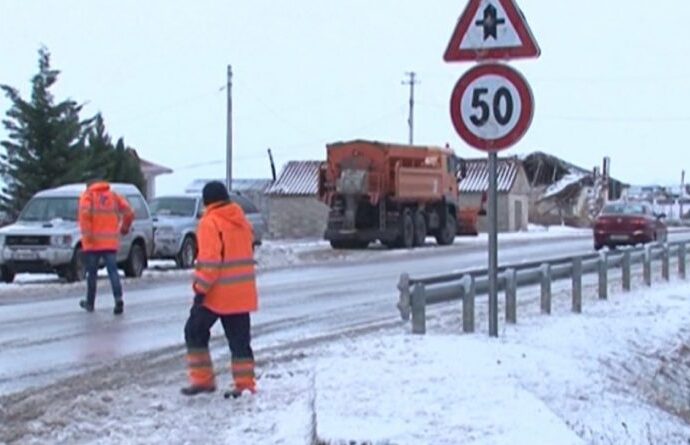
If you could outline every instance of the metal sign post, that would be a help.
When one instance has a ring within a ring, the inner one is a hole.
[[[530,86],[520,73],[506,65],[494,62],[500,60],[539,57],[541,52],[515,0],[470,0],[459,20],[444,56],[446,62],[479,61],[484,62],[471,69],[460,78],[453,91],[451,98],[450,111],[452,122],[458,134],[470,146],[488,153],[488,209],[489,333],[493,338],[498,336],[498,189],[497,185],[498,167],[497,152],[509,148],[524,136],[532,121],[534,101]]]
[[[498,266],[498,245],[497,241],[498,217],[498,209],[497,202],[498,198],[497,187],[497,155],[495,151],[488,154],[489,185],[488,198],[488,244],[489,256],[488,260],[489,296],[489,335],[493,337],[498,337],[498,280],[497,274]]]

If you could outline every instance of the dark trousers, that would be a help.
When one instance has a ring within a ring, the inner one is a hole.
[[[251,341],[251,334],[250,317],[249,313],[244,313],[228,315],[220,315],[213,312],[200,304],[193,304],[190,314],[185,326],[185,339],[186,345],[189,350],[193,350],[208,349],[210,337],[210,331],[215,322],[220,318],[229,346],[233,360],[253,359],[253,352],[250,345]]]
[[[105,263],[114,297],[116,301],[121,300],[123,294],[117,264],[116,255],[116,251],[88,251],[83,253],[87,276],[87,295],[86,299],[89,304],[93,305],[95,300],[97,287],[97,275],[100,259],[103,258]]]

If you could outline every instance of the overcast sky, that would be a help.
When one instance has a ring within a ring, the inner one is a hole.
[[[37,49],[43,44],[51,51],[53,66],[63,71],[55,95],[87,103],[84,116],[102,112],[112,137],[122,137],[146,159],[174,168],[175,174],[158,179],[158,193],[181,191],[194,177],[224,177],[226,129],[226,66],[231,63],[234,73],[234,177],[270,177],[266,148],[272,147],[279,168],[288,160],[324,159],[327,142],[360,138],[406,143],[409,88],[401,84],[406,71],[416,71],[421,82],[416,88],[415,143],[439,145],[449,143],[464,157],[484,155],[461,142],[450,121],[449,104],[452,87],[471,63],[445,64],[442,57],[465,0],[291,0],[214,1],[134,0],[0,0],[0,81],[28,93],[30,79],[37,70]],[[517,0],[543,52],[540,59],[510,63],[523,73],[533,88],[536,106],[532,128],[517,145],[501,153],[511,155],[543,150],[587,168],[599,165],[604,154],[612,157],[612,175],[630,183],[679,183],[682,169],[690,167],[686,133],[690,126],[690,25],[690,1],[668,0],[661,4],[639,0]],[[2,96],[0,109],[4,114],[10,103]]]

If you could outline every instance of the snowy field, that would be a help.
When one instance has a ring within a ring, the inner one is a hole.
[[[690,430],[690,285],[682,281],[625,294],[614,294],[606,301],[594,299],[595,287],[585,285],[586,297],[582,315],[569,313],[566,286],[555,286],[554,316],[539,315],[536,292],[519,307],[519,325],[502,326],[498,340],[487,337],[485,323],[480,321],[478,334],[461,335],[459,304],[451,303],[430,309],[426,336],[411,335],[409,325],[397,322],[343,334],[327,341],[258,350],[259,394],[230,402],[219,393],[188,399],[177,393],[185,381],[181,350],[155,364],[145,363],[99,373],[86,380],[72,379],[22,400],[23,408],[8,403],[0,408],[8,422],[0,426],[0,442],[30,444],[296,444],[430,444],[564,444],[689,444]],[[220,386],[229,386],[225,346],[219,341],[213,351]],[[77,397],[66,397],[71,386],[84,388]],[[24,418],[12,418],[13,409],[23,413]]]

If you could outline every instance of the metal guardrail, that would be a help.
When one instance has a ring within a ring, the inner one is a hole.
[[[580,313],[582,309],[582,275],[598,273],[598,297],[603,300],[608,297],[608,270],[621,267],[623,291],[631,291],[631,267],[637,264],[643,264],[643,280],[646,286],[652,286],[652,266],[654,260],[660,259],[662,279],[667,282],[670,278],[670,256],[678,255],[678,276],[685,280],[688,240],[661,244],[648,244],[643,247],[614,251],[607,251],[580,256],[568,256],[533,262],[499,265],[498,276],[499,291],[505,292],[505,318],[507,323],[517,323],[517,289],[522,286],[539,284],[541,289],[540,305],[542,313],[551,314],[551,284],[555,281],[572,278],[572,312]],[[412,320],[412,333],[421,334],[426,333],[426,306],[456,300],[462,300],[463,332],[475,332],[475,300],[477,295],[487,293],[489,285],[488,269],[465,270],[442,275],[414,278],[405,273],[401,275],[398,287],[400,294],[397,306],[404,321]]]

